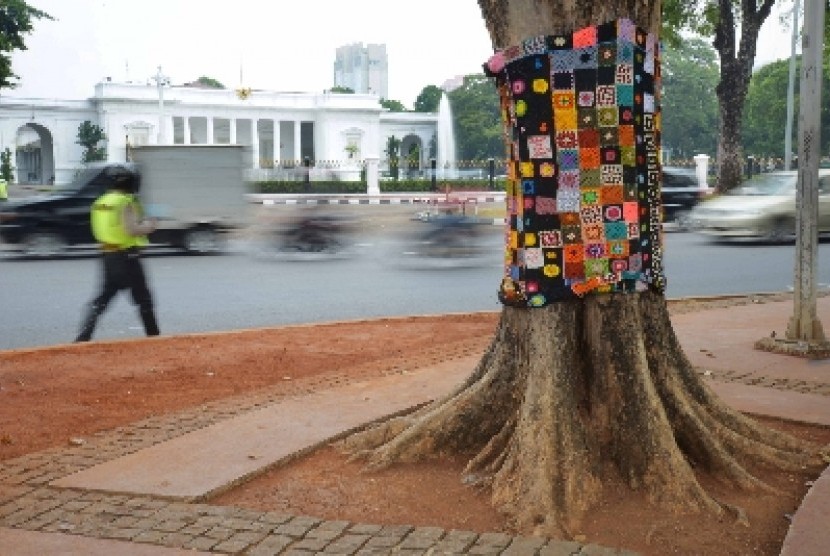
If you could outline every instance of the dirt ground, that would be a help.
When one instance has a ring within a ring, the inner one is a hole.
[[[147,339],[0,352],[0,461],[51,447],[68,445],[69,441],[152,416],[167,414],[211,401],[271,388],[314,390],[335,383],[402,371],[439,360],[450,354],[480,354],[489,342],[499,316],[495,313],[377,320]],[[479,531],[530,532],[514,530],[490,504],[487,494],[463,485],[459,476],[465,462],[463,457],[396,467],[382,472],[364,473],[360,464],[350,462],[331,445],[282,466],[210,501],[215,504],[232,505],[365,523],[415,525]],[[700,478],[716,498],[745,508],[750,527],[701,515],[666,515],[627,489],[609,484],[614,495],[590,515],[575,540],[639,551],[645,554],[732,555],[778,555],[789,524],[788,518],[796,509],[815,475],[782,473],[756,468],[756,475],[781,490],[779,496],[737,492],[706,476]],[[824,444],[830,443],[830,429],[769,421],[772,425]],[[705,307],[706,303],[673,305],[674,312]]]

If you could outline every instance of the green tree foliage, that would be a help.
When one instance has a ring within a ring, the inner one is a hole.
[[[76,143],[84,147],[84,151],[81,159],[85,163],[104,160],[106,159],[106,148],[97,146],[101,141],[105,141],[107,138],[102,128],[87,120],[79,125]]]
[[[443,95],[443,91],[440,87],[433,85],[426,85],[416,99],[414,105],[414,111],[428,113],[437,112],[439,107],[441,96]]]
[[[11,54],[16,50],[26,50],[24,36],[32,31],[34,19],[53,19],[49,14],[30,6],[23,0],[0,0],[0,88],[16,88],[18,76],[13,73],[11,62]]]
[[[430,140],[428,146],[428,156],[434,160],[437,156],[437,137],[434,133]]]
[[[215,79],[210,77],[202,76],[197,79],[195,83],[199,86],[206,88],[219,89],[224,89],[226,88],[222,83]]]
[[[14,180],[14,176],[13,167],[11,162],[12,156],[11,150],[7,147],[0,155],[0,178],[11,184]]]
[[[482,73],[464,76],[463,85],[448,94],[454,125],[458,161],[484,160],[491,158],[504,159],[506,154],[502,123],[501,125],[499,98],[492,80]]]
[[[716,153],[717,137],[718,109],[715,88],[718,82],[718,72],[715,50],[700,38],[684,41],[673,47],[667,45],[663,57],[662,136],[664,148],[671,149],[673,158],[689,158],[702,153],[712,156]]]
[[[410,146],[408,151],[406,155],[406,160],[407,166],[409,170],[418,170],[421,158],[421,150],[419,145],[413,142]]]
[[[398,100],[380,99],[380,104],[383,108],[392,112],[406,112],[407,110],[405,106]]]
[[[744,130],[743,143],[745,152],[758,156],[769,156],[782,157],[784,149],[784,132],[786,125],[786,113],[789,61],[770,63],[754,73],[747,96],[743,122]],[[795,109],[793,121],[794,136],[797,128],[798,98],[799,79],[795,79]]]
[[[394,181],[397,181],[399,177],[400,155],[400,150],[401,140],[394,136],[389,136],[387,140],[385,152],[387,156],[390,173]]]
[[[783,158],[785,140],[787,91],[789,75],[789,59],[770,63],[754,73],[747,96],[744,117],[744,134],[743,141],[744,151],[757,157],[770,157]],[[828,61],[826,57],[823,75],[821,113],[821,145],[820,152],[827,153],[830,148],[830,77],[828,73]],[[793,142],[797,141],[799,93],[800,57],[796,60],[796,79],[794,85]]]
[[[720,78],[716,88],[719,110],[717,162],[718,174],[718,188],[724,190],[736,186],[743,178],[742,127],[744,105],[755,60],[758,34],[762,25],[769,16],[775,0],[663,0],[663,11],[664,39],[670,44],[677,44],[682,38],[682,31],[690,31],[705,37],[711,37],[712,44],[718,53],[720,64]]]

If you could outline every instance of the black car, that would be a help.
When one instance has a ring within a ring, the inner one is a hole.
[[[664,222],[673,222],[679,228],[684,230],[690,228],[689,214],[692,208],[709,195],[710,190],[701,188],[695,169],[667,166],[662,168],[662,178],[661,201],[663,208],[663,214]]]
[[[69,246],[95,244],[90,225],[90,208],[94,201],[106,190],[109,182],[104,174],[105,164],[95,164],[83,171],[69,184],[55,189],[46,195],[40,195],[0,204],[0,242],[14,246],[26,255],[33,256],[48,256],[60,254]]]

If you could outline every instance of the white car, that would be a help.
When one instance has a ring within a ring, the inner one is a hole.
[[[737,187],[699,203],[690,214],[691,227],[697,232],[724,239],[752,239],[778,243],[792,241],[795,236],[797,171],[761,173]],[[820,234],[830,233],[830,170],[819,170],[819,212],[818,225]]]

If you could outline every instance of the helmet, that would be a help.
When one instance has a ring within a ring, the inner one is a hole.
[[[130,193],[137,193],[140,188],[140,177],[137,171],[122,165],[113,165],[107,167],[104,172],[109,188],[121,190]]]

